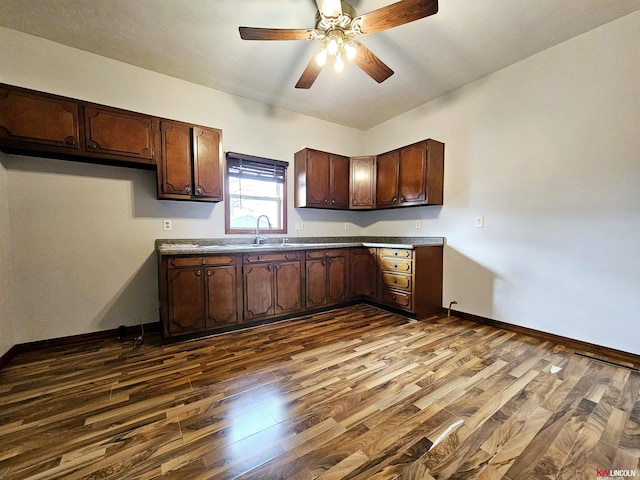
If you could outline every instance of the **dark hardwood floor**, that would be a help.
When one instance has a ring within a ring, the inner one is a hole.
[[[453,317],[418,322],[364,304],[228,334],[164,346],[156,335],[149,335],[140,349],[132,350],[132,339],[122,343],[114,339],[18,354],[0,373],[0,479],[147,479],[161,477],[180,479],[501,479],[520,480],[531,479],[596,480],[606,478],[604,471],[618,469],[622,479],[640,478],[640,373],[578,356],[566,347]]]

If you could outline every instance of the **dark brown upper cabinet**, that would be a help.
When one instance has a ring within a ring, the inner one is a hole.
[[[158,198],[163,199],[204,201],[215,202],[221,201],[223,196],[223,173],[221,135],[221,130],[191,125],[179,122],[162,120],[160,124],[161,149],[158,164]]]
[[[295,207],[369,210],[420,205],[443,205],[444,155],[444,144],[435,140],[428,139],[375,156],[354,157],[350,158],[311,149],[303,149],[295,154]],[[346,194],[347,202],[343,201]]]
[[[377,156],[376,193],[376,208],[384,208],[419,205],[443,205],[444,143],[428,139]]]
[[[154,118],[141,114],[108,107],[93,105],[84,105],[85,142],[86,156],[155,165],[155,135]]]
[[[295,207],[306,207],[336,209],[349,209],[349,158],[344,156],[334,154],[306,148],[294,154],[295,184]]]
[[[376,158],[373,156],[365,156],[363,157],[352,157],[350,160],[350,184],[349,186],[350,198],[349,209],[374,209],[376,197],[375,191],[376,185]]]
[[[50,155],[67,159],[151,168],[155,166],[156,135],[157,121],[152,117],[141,114],[7,85],[0,84],[0,146],[11,153],[34,154],[42,156]]]
[[[78,153],[81,146],[80,133],[80,117],[79,104],[72,100],[61,97],[35,92],[6,85],[0,85],[0,146],[11,148],[28,149],[35,151],[49,151],[57,153]]]

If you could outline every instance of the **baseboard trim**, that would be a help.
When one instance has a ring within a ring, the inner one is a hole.
[[[73,346],[113,338],[117,338],[117,328],[101,331],[43,340],[13,345],[5,354],[0,357],[0,369],[4,368],[16,355],[27,352],[35,351],[47,348],[55,348]],[[143,324],[145,333],[160,331],[159,322]],[[140,332],[140,325],[126,326],[128,336],[138,335]]]
[[[451,310],[451,315],[456,317],[491,326],[516,333],[531,336],[542,340],[554,342],[562,345],[578,352],[587,353],[597,359],[608,361],[612,360],[616,362],[636,369],[640,367],[640,355],[627,352],[579,340],[512,324],[468,313],[455,310]],[[443,307],[443,314],[447,315],[448,309]]]

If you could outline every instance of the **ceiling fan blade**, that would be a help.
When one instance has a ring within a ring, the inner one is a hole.
[[[315,56],[313,56],[295,86],[295,88],[305,89],[309,89],[313,84],[318,76],[323,67],[316,62]]]
[[[438,0],[402,0],[395,3],[363,15],[353,20],[358,24],[361,34],[369,34],[385,30],[417,20],[434,14],[438,12]]]
[[[338,18],[342,13],[342,8],[340,0],[316,0],[317,7],[322,16],[328,18]]]
[[[245,40],[311,40],[315,31],[314,29],[283,29],[265,28],[243,27],[239,27],[240,37]]]
[[[381,83],[391,76],[394,72],[367,48],[361,44],[357,44],[356,47],[357,53],[353,61],[361,69],[377,82]]]

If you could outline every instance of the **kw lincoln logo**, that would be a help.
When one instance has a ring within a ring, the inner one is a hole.
[[[596,468],[596,476],[598,480],[622,480],[636,477],[636,470],[610,469],[602,469]]]

